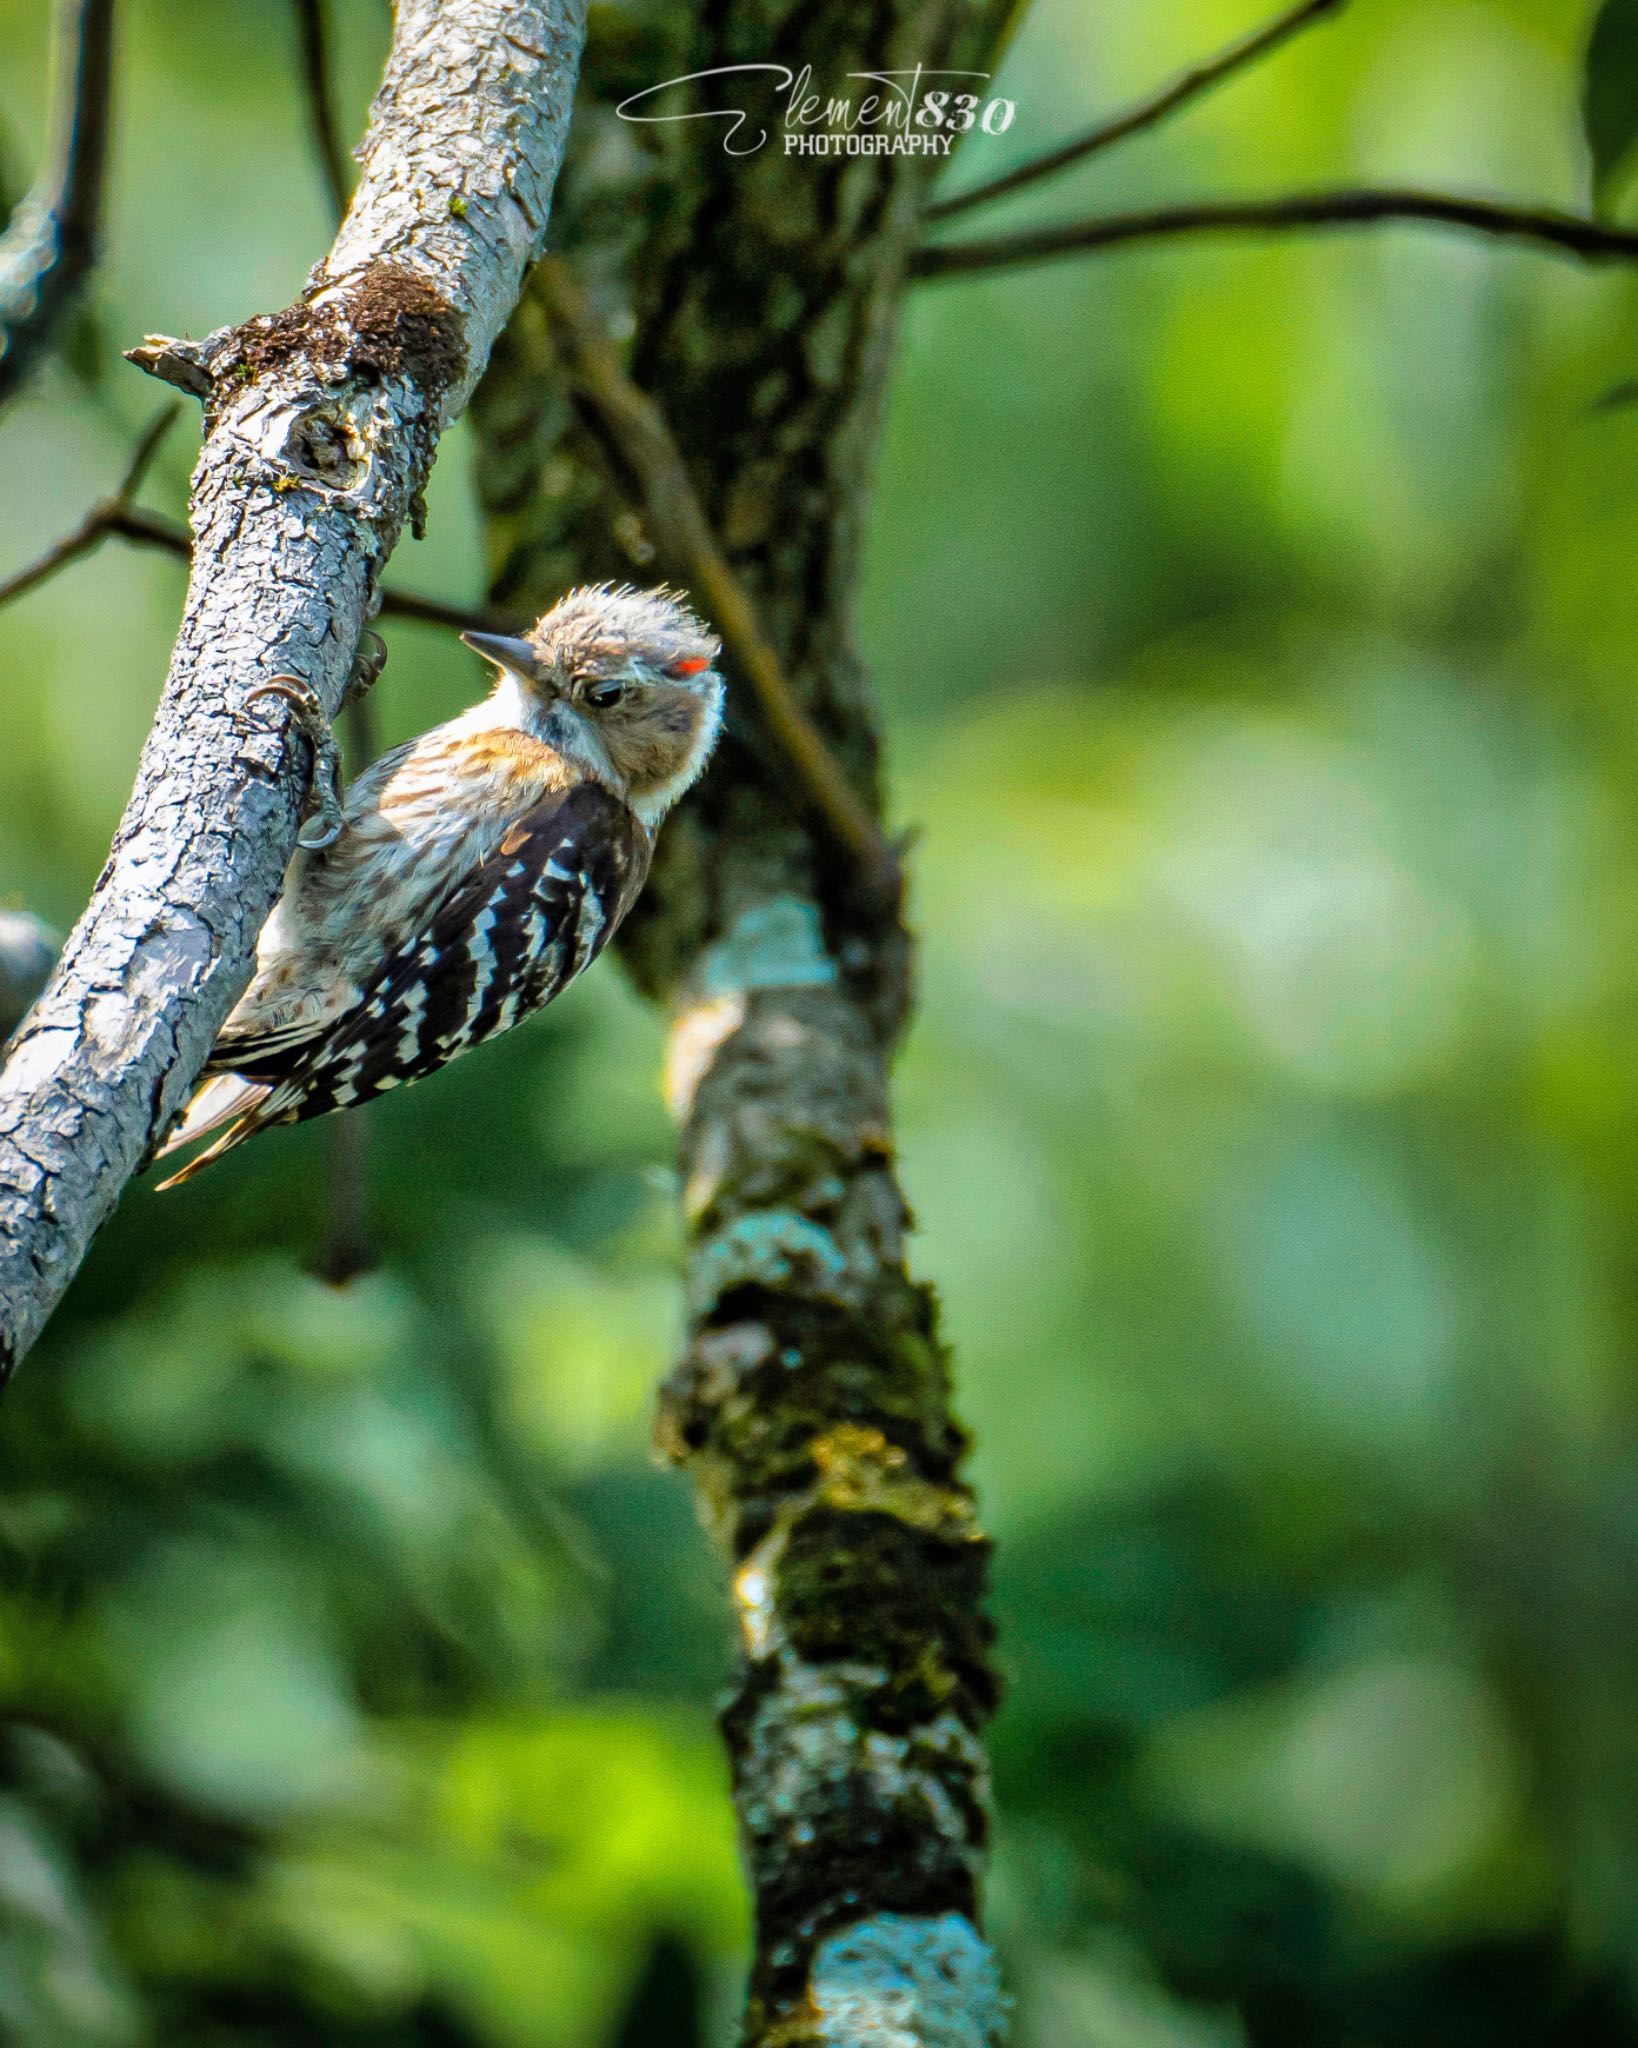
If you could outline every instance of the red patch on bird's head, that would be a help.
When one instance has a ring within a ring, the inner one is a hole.
[[[681,658],[669,664],[665,671],[668,677],[679,680],[694,676],[706,670],[710,665],[710,658],[705,656],[694,656]]]

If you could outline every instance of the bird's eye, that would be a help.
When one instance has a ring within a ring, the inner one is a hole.
[[[626,685],[619,680],[609,679],[588,684],[583,693],[584,702],[590,707],[599,710],[609,709],[618,704],[626,693]]]

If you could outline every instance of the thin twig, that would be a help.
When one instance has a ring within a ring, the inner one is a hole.
[[[527,623],[514,614],[483,607],[472,607],[393,588],[382,590],[380,608],[382,615],[414,620],[459,631],[471,630],[506,633],[516,633]]]
[[[831,836],[865,874],[888,889],[897,889],[898,861],[877,820],[853,786],[814,720],[794,693],[777,652],[760,625],[754,606],[721,549],[665,418],[653,400],[629,379],[606,330],[580,285],[560,259],[548,255],[536,266],[535,287],[543,295],[570,380],[634,480],[651,538],[674,572],[696,592],[756,701],[761,724]]]
[[[0,399],[9,396],[34,358],[48,345],[93,264],[101,215],[111,103],[114,0],[60,0],[54,59],[56,66],[53,162],[20,205],[0,241]]]
[[[140,436],[115,492],[92,507],[76,528],[45,551],[36,561],[0,583],[0,606],[42,582],[73,561],[98,546],[102,539],[133,517],[130,503],[181,408],[174,402],[163,407]]]
[[[120,492],[94,505],[76,527],[28,565],[0,583],[0,607],[33,588],[112,538],[167,554],[182,561],[191,560],[191,543],[185,527],[126,501],[133,485],[125,484]],[[462,630],[512,632],[522,623],[516,616],[482,607],[469,607],[391,588],[382,591],[381,614]]]
[[[181,411],[181,403],[173,401],[161,408],[138,439],[114,495],[114,502],[124,505],[136,494],[165,438]]]
[[[330,79],[329,49],[324,0],[294,0],[306,99],[313,140],[337,222],[346,214],[352,183],[334,118]]]
[[[1320,20],[1340,13],[1349,0],[1301,0],[1291,7],[1214,56],[1189,69],[1151,95],[1094,126],[1084,134],[983,183],[930,205],[925,216],[930,222],[948,219],[1024,188],[1098,154],[1165,121]]]
[[[115,509],[111,503],[103,502],[93,506],[76,528],[53,544],[31,563],[0,583],[1,606],[45,581],[72,562],[95,549],[112,532]]]
[[[1589,262],[1638,260],[1638,233],[1554,209],[1523,207],[1481,198],[1413,189],[1365,189],[1285,195],[1271,199],[1207,201],[1087,218],[984,239],[922,247],[912,261],[912,274],[924,280],[1006,269],[1078,254],[1220,232],[1280,233],[1313,229],[1361,227],[1397,221],[1453,226],[1488,237],[1516,241]]]

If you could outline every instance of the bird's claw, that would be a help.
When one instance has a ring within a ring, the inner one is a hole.
[[[312,687],[299,677],[282,674],[248,692],[247,702],[264,697],[276,697],[290,705],[292,725],[306,738],[313,752],[313,768],[304,821],[297,834],[297,844],[305,850],[320,851],[335,843],[343,827],[340,752],[325,708]]]
[[[387,662],[388,648],[382,636],[367,628],[361,635],[351,672],[343,696],[343,705],[356,702],[363,698],[378,680]]]
[[[317,694],[303,678],[286,674],[274,678],[249,692],[247,701],[270,695],[290,705],[293,725],[307,740],[313,752],[313,769],[304,820],[297,834],[297,844],[305,850],[321,851],[334,844],[344,826],[341,758],[332,725]],[[361,636],[343,696],[343,704],[360,700],[378,680],[387,661],[387,645],[380,635],[367,629]]]

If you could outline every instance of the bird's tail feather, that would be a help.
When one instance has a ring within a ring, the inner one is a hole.
[[[180,1185],[259,1129],[260,1121],[255,1114],[272,1092],[271,1085],[251,1081],[240,1075],[231,1073],[215,1076],[196,1092],[177,1127],[154,1157],[162,1160],[201,1137],[231,1124],[221,1137],[158,1186],[156,1192]]]

